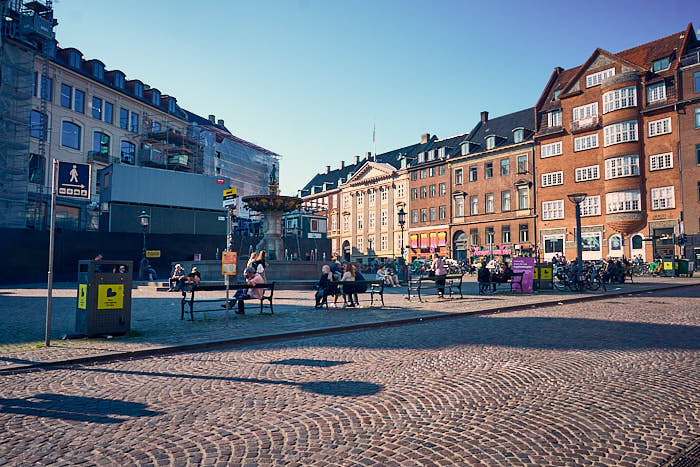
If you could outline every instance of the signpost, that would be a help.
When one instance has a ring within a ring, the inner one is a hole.
[[[232,228],[233,222],[232,217],[237,205],[237,188],[224,189],[222,193],[223,199],[223,207],[227,208],[227,246],[226,251],[222,253],[222,274],[224,275],[226,290],[226,327],[228,327],[230,305],[229,296],[229,290],[230,276],[236,276],[236,271],[237,253],[231,251],[232,247]],[[233,265],[231,269],[231,264]]]

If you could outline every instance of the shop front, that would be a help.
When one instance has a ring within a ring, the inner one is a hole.
[[[415,232],[409,234],[409,253],[411,261],[418,258],[427,258],[435,254],[443,256],[449,256],[449,248],[447,244],[447,231],[434,231],[432,232]]]

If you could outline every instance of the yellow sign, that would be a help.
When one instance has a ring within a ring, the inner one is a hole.
[[[82,309],[86,309],[87,295],[87,284],[79,284],[78,293],[78,308]]]
[[[533,276],[533,280],[538,280],[539,278],[539,267],[535,267],[534,269]]]
[[[223,191],[223,195],[224,197],[231,196],[236,196],[237,194],[237,188],[232,188],[224,190]]]
[[[146,253],[146,257],[149,258],[160,258],[161,256],[161,251],[159,250],[147,250]]]
[[[97,309],[119,309],[123,308],[124,294],[124,284],[99,284],[98,289],[98,298]]]
[[[673,266],[673,262],[668,262],[664,261],[663,264],[663,269],[666,270],[670,270],[674,269]]]
[[[552,268],[550,267],[541,267],[540,270],[540,279],[543,280],[552,280]]]
[[[236,275],[237,271],[237,252],[231,252],[224,251],[222,254],[222,275]]]

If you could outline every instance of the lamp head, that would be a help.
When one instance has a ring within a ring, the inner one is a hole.
[[[137,216],[138,218],[141,226],[144,228],[148,227],[150,219],[151,216],[149,215],[144,211],[143,211]]]
[[[584,200],[587,196],[587,194],[585,193],[575,193],[573,194],[569,194],[567,195],[570,201],[576,204],[579,204],[584,201]]]
[[[405,219],[406,213],[403,208],[403,205],[399,210],[397,214],[398,216],[398,222],[401,226],[405,225]]]

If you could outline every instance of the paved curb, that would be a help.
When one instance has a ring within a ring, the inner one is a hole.
[[[20,372],[79,364],[115,361],[186,352],[267,342],[320,335],[395,326],[442,319],[451,319],[486,315],[559,305],[570,304],[600,300],[618,297],[625,295],[631,295],[690,287],[696,287],[700,284],[679,284],[667,286],[632,291],[624,291],[564,299],[549,300],[544,302],[506,306],[481,310],[447,314],[437,313],[431,313],[421,316],[384,321],[380,321],[309,329],[279,333],[258,335],[228,339],[207,341],[196,343],[171,346],[165,346],[136,350],[47,362],[43,362],[0,369],[0,374],[9,374]]]

